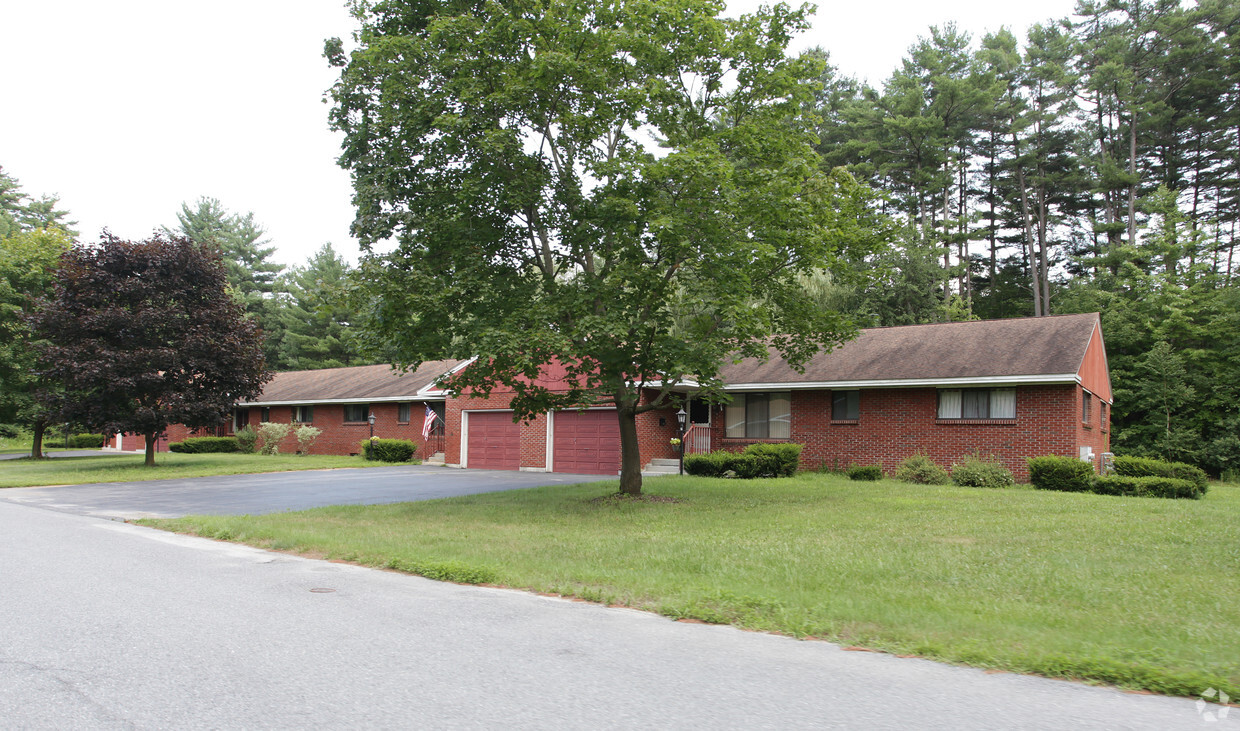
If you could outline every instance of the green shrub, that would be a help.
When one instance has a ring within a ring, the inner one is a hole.
[[[1075,458],[1053,455],[1047,455],[1027,459],[1031,482],[1035,488],[1049,490],[1076,492],[1086,492],[1091,491],[1095,474],[1092,464]]]
[[[321,434],[322,430],[308,425],[301,425],[295,431],[295,435],[298,442],[298,453],[303,455],[308,454],[316,438]]]
[[[98,449],[102,447],[105,439],[104,434],[96,434],[83,433],[74,435],[69,438],[69,446],[73,448],[84,449]]]
[[[403,462],[410,461],[417,449],[416,445],[410,440],[375,438],[363,441],[363,452],[366,459],[387,462]]]
[[[1208,478],[1204,471],[1192,465],[1180,462],[1171,462],[1149,458],[1126,456],[1115,456],[1114,461],[1115,474],[1128,477],[1159,477],[1191,481],[1204,496],[1208,486]]]
[[[761,477],[789,477],[795,474],[799,465],[799,458],[803,448],[802,444],[788,443],[756,443],[747,446],[742,453],[756,457],[758,461],[757,469]]]
[[[850,480],[859,481],[877,481],[882,479],[884,474],[881,464],[873,465],[852,465],[847,469],[846,474]]]
[[[926,454],[916,454],[904,460],[894,473],[894,477],[898,480],[919,484],[941,485],[950,483],[950,477],[947,471],[932,461]]]
[[[238,451],[238,440],[234,437],[190,437],[181,442],[173,442],[168,445],[170,451],[190,454],[209,453],[233,453]]]
[[[763,477],[781,477],[794,475],[803,445],[783,443],[773,444],[759,443],[750,445],[740,452],[721,450],[705,454],[686,454],[684,461],[685,470],[688,474],[711,477],[733,477],[747,479]]]
[[[280,443],[289,433],[292,425],[273,422],[265,422],[259,425],[258,434],[259,438],[262,442],[260,449],[260,453],[264,455],[275,455],[279,453],[279,447]]]
[[[258,432],[248,424],[235,433],[238,447],[237,451],[241,453],[250,454],[254,453],[256,449],[258,437]]]
[[[731,456],[735,453],[720,451],[707,453],[685,454],[683,463],[685,472],[691,475],[709,477],[720,477],[729,469],[726,465],[730,464]]]
[[[1094,482],[1094,492],[1107,495],[1166,498],[1199,499],[1204,496],[1205,491],[1189,480],[1157,476],[1132,476],[1113,474],[1099,477]]]
[[[1015,481],[1013,473],[993,457],[984,459],[978,455],[972,455],[953,465],[951,471],[951,479],[954,484],[961,486],[992,488],[1000,488],[1014,485]]]
[[[17,439],[22,433],[20,428],[11,424],[0,423],[0,438],[9,439]]]

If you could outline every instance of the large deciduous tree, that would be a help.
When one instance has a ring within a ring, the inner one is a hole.
[[[60,258],[72,243],[69,234],[59,228],[24,230],[10,237],[0,237],[0,423],[14,422],[33,429],[32,458],[42,458],[42,437],[48,423],[47,409],[36,395],[52,386],[39,377],[34,343],[29,319],[38,299],[52,288]]]
[[[721,17],[722,1],[520,0],[511,3],[391,2],[355,3],[362,26],[350,54],[337,39],[328,42],[326,56],[343,70],[333,90],[333,126],[346,134],[341,164],[353,173],[357,214],[353,228],[365,247],[394,238],[395,252],[365,258],[361,272],[377,296],[370,323],[406,365],[429,358],[479,356],[452,384],[454,389],[484,394],[499,386],[511,389],[517,419],[552,409],[605,403],[617,407],[622,451],[621,491],[641,493],[636,414],[667,406],[688,380],[718,395],[717,370],[730,356],[766,356],[771,345],[795,366],[851,334],[850,321],[819,305],[801,278],[824,267],[846,275],[845,257],[874,244],[869,192],[842,171],[824,172],[814,148],[816,120],[806,117],[823,64],[811,54],[791,59],[785,51],[791,35],[806,28],[806,11],[779,5],[735,19]],[[552,362],[568,369],[563,391],[546,389],[534,380]]]
[[[74,246],[63,256],[53,292],[32,320],[41,339],[45,378],[64,386],[64,398],[57,400],[61,418],[102,431],[144,434],[146,441],[146,465],[154,465],[154,441],[169,424],[182,423],[192,427],[217,426],[236,402],[255,397],[269,376],[264,365],[261,334],[255,322],[244,315],[243,306],[227,293],[225,270],[218,251],[182,238],[157,235],[141,242],[124,241],[105,233],[96,246]]]

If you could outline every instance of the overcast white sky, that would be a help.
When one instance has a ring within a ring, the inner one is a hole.
[[[349,35],[354,25],[341,0],[217,0],[208,4],[159,0],[40,0],[24,2],[0,1],[0,67],[6,71],[0,114],[0,165],[31,194],[58,193],[85,240],[94,240],[105,226],[121,237],[142,238],[161,225],[173,226],[182,202],[215,196],[232,212],[254,211],[283,264],[301,264],[326,241],[354,261],[359,249],[347,231],[353,215],[348,177],[335,163],[340,139],[328,130],[323,95],[336,76],[321,57],[323,38]],[[1001,0],[873,0],[869,2],[820,1],[813,30],[796,41],[794,49],[821,44],[841,71],[880,84],[928,27],[953,21],[976,37],[1005,25],[1021,36],[1028,25],[1069,15],[1075,0],[1012,2]],[[751,10],[757,0],[732,0],[730,10]]]

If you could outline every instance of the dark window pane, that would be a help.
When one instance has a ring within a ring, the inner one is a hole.
[[[979,390],[965,390],[962,394],[962,418],[971,419],[984,419],[989,418],[989,398],[990,394],[989,390]]]
[[[746,438],[769,438],[769,394],[748,394],[746,400]]]
[[[859,390],[843,390],[841,391],[833,391],[833,406],[832,419],[837,420],[857,420],[859,417]]]

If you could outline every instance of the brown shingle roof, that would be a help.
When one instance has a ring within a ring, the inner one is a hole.
[[[400,373],[387,364],[302,371],[277,372],[257,398],[247,403],[257,404],[276,403],[311,403],[353,400],[362,401],[369,400],[413,398],[419,390],[431,384],[437,378],[465,361],[459,360],[424,361],[414,372]]]
[[[776,355],[764,363],[751,359],[723,366],[721,377],[728,386],[751,384],[785,384],[952,379],[1066,375],[1078,372],[1092,333],[1099,320],[1097,313],[1087,314],[863,329],[857,338],[828,353],[820,353],[811,359],[802,375],[794,371]]]

